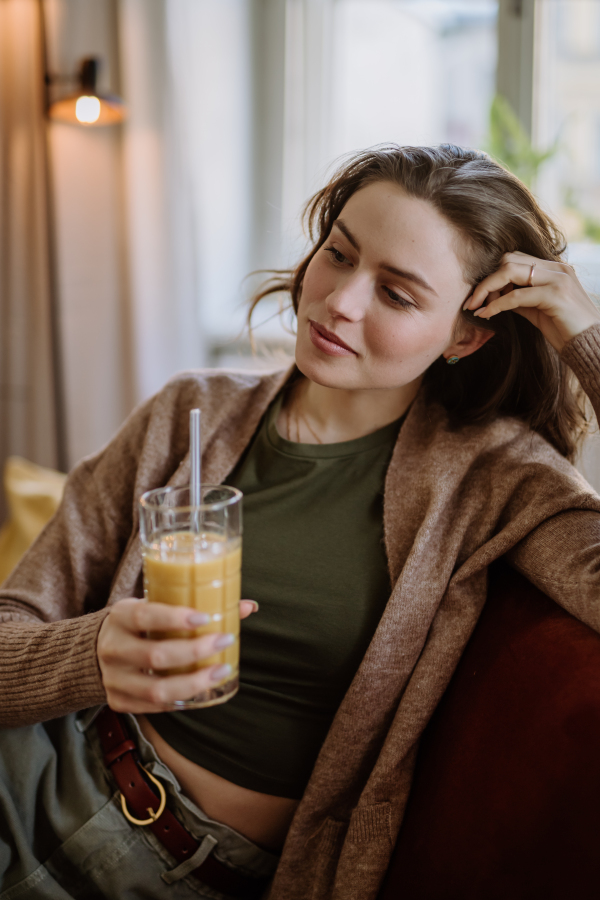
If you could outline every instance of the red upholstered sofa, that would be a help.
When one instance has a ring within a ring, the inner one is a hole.
[[[491,569],[489,600],[452,680],[422,740],[412,792],[392,860],[379,900],[575,900],[600,899],[600,636],[576,620],[502,562]]]

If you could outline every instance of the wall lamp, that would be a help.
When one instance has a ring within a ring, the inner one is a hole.
[[[76,78],[46,75],[46,84],[50,85],[57,82],[77,80],[78,90],[74,93],[49,104],[48,115],[51,120],[65,123],[89,126],[101,126],[121,123],[126,118],[127,110],[123,100],[118,96],[99,93],[96,86],[100,60],[94,56],[82,59]]]

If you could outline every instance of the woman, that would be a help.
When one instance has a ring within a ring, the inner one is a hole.
[[[221,372],[180,375],[130,417],[112,443],[73,470],[60,511],[1,590],[3,654],[0,663],[3,774],[1,867],[6,873],[2,898],[94,896],[260,896],[276,867],[270,898],[375,898],[401,822],[420,735],[449,680],[485,601],[488,565],[501,555],[571,612],[598,630],[600,500],[570,465],[586,423],[567,365],[599,409],[600,315],[567,264],[561,262],[562,238],[523,185],[483,154],[445,145],[438,148],[386,148],[355,155],[308,205],[314,246],[294,272],[277,279],[261,293],[288,290],[297,313],[296,370],[261,376]],[[244,595],[256,597],[262,609],[243,601],[241,691],[224,706],[192,713],[165,712],[174,700],[187,699],[225,675],[213,669],[159,678],[147,671],[200,661],[215,652],[214,637],[156,642],[142,637],[146,631],[185,629],[197,624],[192,610],[142,603],[136,500],[148,488],[189,481],[187,415],[195,405],[203,408],[204,481],[233,483],[245,491]],[[101,731],[124,728],[115,752],[132,736],[144,766],[166,787],[169,806],[193,840],[188,863],[166,848],[158,826],[131,826],[121,808]],[[81,712],[104,703],[122,715],[118,726],[106,711]]]

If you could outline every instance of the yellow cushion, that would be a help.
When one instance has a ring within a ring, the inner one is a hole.
[[[66,476],[60,472],[39,466],[17,456],[7,458],[4,473],[4,485],[9,511],[8,520],[0,531],[0,582],[6,578],[55,512],[61,501]]]

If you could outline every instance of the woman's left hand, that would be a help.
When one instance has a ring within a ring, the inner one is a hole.
[[[600,312],[580,284],[572,267],[566,263],[547,261],[518,251],[505,254],[499,269],[481,281],[465,304],[463,309],[472,311],[475,316],[488,319],[505,310],[511,310],[523,316],[538,328],[559,353],[567,342],[592,325],[600,322]]]

